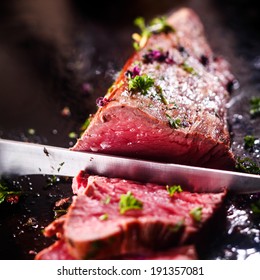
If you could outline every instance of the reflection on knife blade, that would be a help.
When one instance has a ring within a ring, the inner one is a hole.
[[[143,182],[152,182],[166,185],[179,184],[186,189],[198,192],[219,192],[225,189],[238,193],[251,193],[260,191],[260,176],[235,172],[204,168],[175,164],[161,163],[99,154],[93,153],[71,151],[64,148],[28,143],[0,139],[0,175],[14,174],[19,175],[44,174],[48,174],[64,176],[76,176],[80,170],[86,170],[90,173],[111,177],[116,177]]]

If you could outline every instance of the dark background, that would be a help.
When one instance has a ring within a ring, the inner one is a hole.
[[[96,112],[95,99],[104,95],[127,59],[133,52],[131,34],[136,31],[132,21],[138,16],[143,16],[148,20],[155,16],[170,14],[174,9],[184,6],[193,8],[198,14],[203,22],[208,40],[215,53],[226,57],[240,85],[239,89],[233,92],[229,108],[229,121],[232,139],[232,147],[236,155],[248,155],[259,164],[259,142],[253,151],[245,151],[243,144],[243,137],[248,134],[252,134],[259,138],[260,134],[259,118],[252,119],[249,114],[249,98],[260,95],[260,14],[257,1],[237,0],[221,0],[203,1],[199,0],[175,1],[166,0],[154,1],[143,0],[121,1],[93,1],[73,0],[13,0],[0,2],[0,138],[12,139],[66,147],[72,146],[76,140],[70,133],[80,134],[80,128],[89,114]],[[46,176],[30,176],[32,177],[9,178],[8,182],[14,189],[22,189],[24,194],[17,205],[0,204],[0,259],[33,259],[36,252],[53,241],[42,237],[42,230],[53,218],[53,205],[57,199],[71,195],[70,185],[71,181],[63,178],[56,184],[49,184],[51,179]],[[216,225],[202,244],[197,244],[201,259],[231,259],[260,258],[260,247],[259,218],[252,214],[250,205],[259,199],[258,195],[230,196],[216,218]],[[63,108],[68,108],[71,114],[63,116]]]

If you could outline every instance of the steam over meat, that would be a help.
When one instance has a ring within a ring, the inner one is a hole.
[[[177,32],[155,34],[150,37],[145,47],[133,55],[127,62],[117,80],[109,91],[86,131],[73,148],[73,150],[90,151],[177,163],[214,168],[232,169],[234,165],[234,158],[230,150],[230,141],[227,124],[226,104],[229,98],[227,86],[233,78],[230,72],[228,63],[222,58],[214,56],[205,38],[202,24],[194,13],[188,9],[181,9],[168,18],[168,23],[172,25]],[[133,90],[129,89],[130,74],[139,76],[146,75],[153,79],[154,83],[145,94],[139,90]]]

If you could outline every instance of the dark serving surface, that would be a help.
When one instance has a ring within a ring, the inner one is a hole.
[[[250,106],[249,101],[252,96],[260,96],[260,34],[258,28],[260,24],[259,10],[256,1],[238,0],[222,0],[202,1],[198,0],[124,1],[119,0],[102,2],[89,6],[87,1],[79,0],[62,0],[50,1],[22,0],[18,1],[1,1],[0,8],[1,23],[0,28],[0,138],[11,139],[67,147],[71,147],[74,143],[82,125],[89,114],[96,111],[95,101],[97,97],[103,96],[127,59],[133,53],[131,35],[136,30],[132,20],[139,15],[148,19],[163,14],[167,14],[179,7],[186,6],[193,8],[198,14],[204,24],[207,37],[215,53],[223,55],[230,62],[232,70],[240,84],[239,88],[233,92],[229,108],[229,120],[232,139],[232,148],[237,156],[249,156],[259,165],[260,145],[257,139],[253,150],[245,150],[243,139],[245,135],[252,135],[260,139],[260,118],[251,118],[249,112]],[[8,183],[13,189],[22,189],[23,195],[18,204],[0,203],[0,259],[33,259],[37,252],[53,241],[43,237],[42,230],[54,217],[53,207],[57,200],[71,196],[71,179],[59,178],[57,182],[47,176],[27,176],[18,178],[8,178]],[[207,237],[197,244],[199,255],[201,259],[233,259],[260,258],[260,216],[252,212],[251,205],[260,200],[260,195],[250,195],[228,196],[220,212],[216,215],[213,230],[207,233]]]

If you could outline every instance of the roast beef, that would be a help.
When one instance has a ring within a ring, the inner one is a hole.
[[[78,195],[73,197],[73,201],[66,215],[55,221],[45,229],[45,236],[55,235],[66,244],[66,249],[69,255],[76,259],[106,259],[114,256],[133,255],[150,256],[158,252],[178,246],[188,244],[196,240],[196,235],[201,228],[212,215],[224,198],[224,193],[215,194],[203,193],[198,194],[182,191],[180,186],[175,186],[176,190],[172,192],[173,188],[149,183],[145,184],[138,183],[133,181],[95,176],[90,176],[82,172],[74,179],[73,185],[74,191],[79,190]],[[122,207],[122,197],[131,202],[131,207]],[[60,248],[63,253],[64,243],[57,243],[53,248]]]
[[[195,248],[192,244],[188,246],[183,246],[168,250],[161,252],[155,252],[151,254],[147,255],[134,255],[116,256],[110,257],[113,259],[138,259],[142,260],[146,259],[155,260],[193,260],[197,259],[197,256]],[[68,252],[66,244],[63,240],[57,240],[54,244],[43,250],[36,256],[37,260],[74,260],[75,258],[71,256]]]
[[[66,244],[63,240],[59,240],[55,242],[55,243],[48,247],[44,249],[39,253],[36,255],[36,259],[39,260],[74,260],[75,258],[71,256],[68,252]]]
[[[222,58],[214,55],[206,40],[202,24],[194,12],[185,8],[175,12],[167,19],[167,23],[173,28],[169,31],[157,33],[150,36],[144,46],[137,51],[126,63],[117,79],[105,96],[99,99],[97,105],[100,107],[94,116],[85,132],[72,149],[82,151],[89,151],[169,162],[214,168],[234,169],[234,157],[230,149],[230,139],[228,129],[226,104],[229,98],[228,89],[234,78],[230,72],[228,63]]]
[[[228,90],[234,78],[230,72],[228,64],[222,57],[215,57],[206,40],[202,24],[194,12],[188,9],[181,9],[167,19],[167,28],[160,32],[151,32],[135,45],[139,48],[127,62],[114,84],[104,97],[100,97],[97,101],[99,108],[83,135],[72,149],[82,151],[91,151],[117,155],[214,168],[232,169],[234,165],[234,157],[230,149],[230,142],[228,130],[226,104],[229,98]],[[174,259],[196,259],[194,246],[201,229],[207,224],[225,197],[225,193],[193,193],[182,191],[181,186],[162,186],[150,183],[142,183],[116,178],[99,177],[81,172],[73,181],[73,191],[75,195],[66,215],[62,216],[45,228],[44,235],[49,236],[56,236],[57,240],[54,244],[37,255],[35,259],[109,259],[113,258]]]
[[[196,250],[194,245],[189,245],[185,246],[182,246],[178,247],[168,250],[158,252],[154,252],[151,254],[139,256],[130,255],[126,256],[121,256],[120,260],[121,259],[138,259],[143,260],[147,259],[152,260],[195,260],[198,258],[197,255]]]

